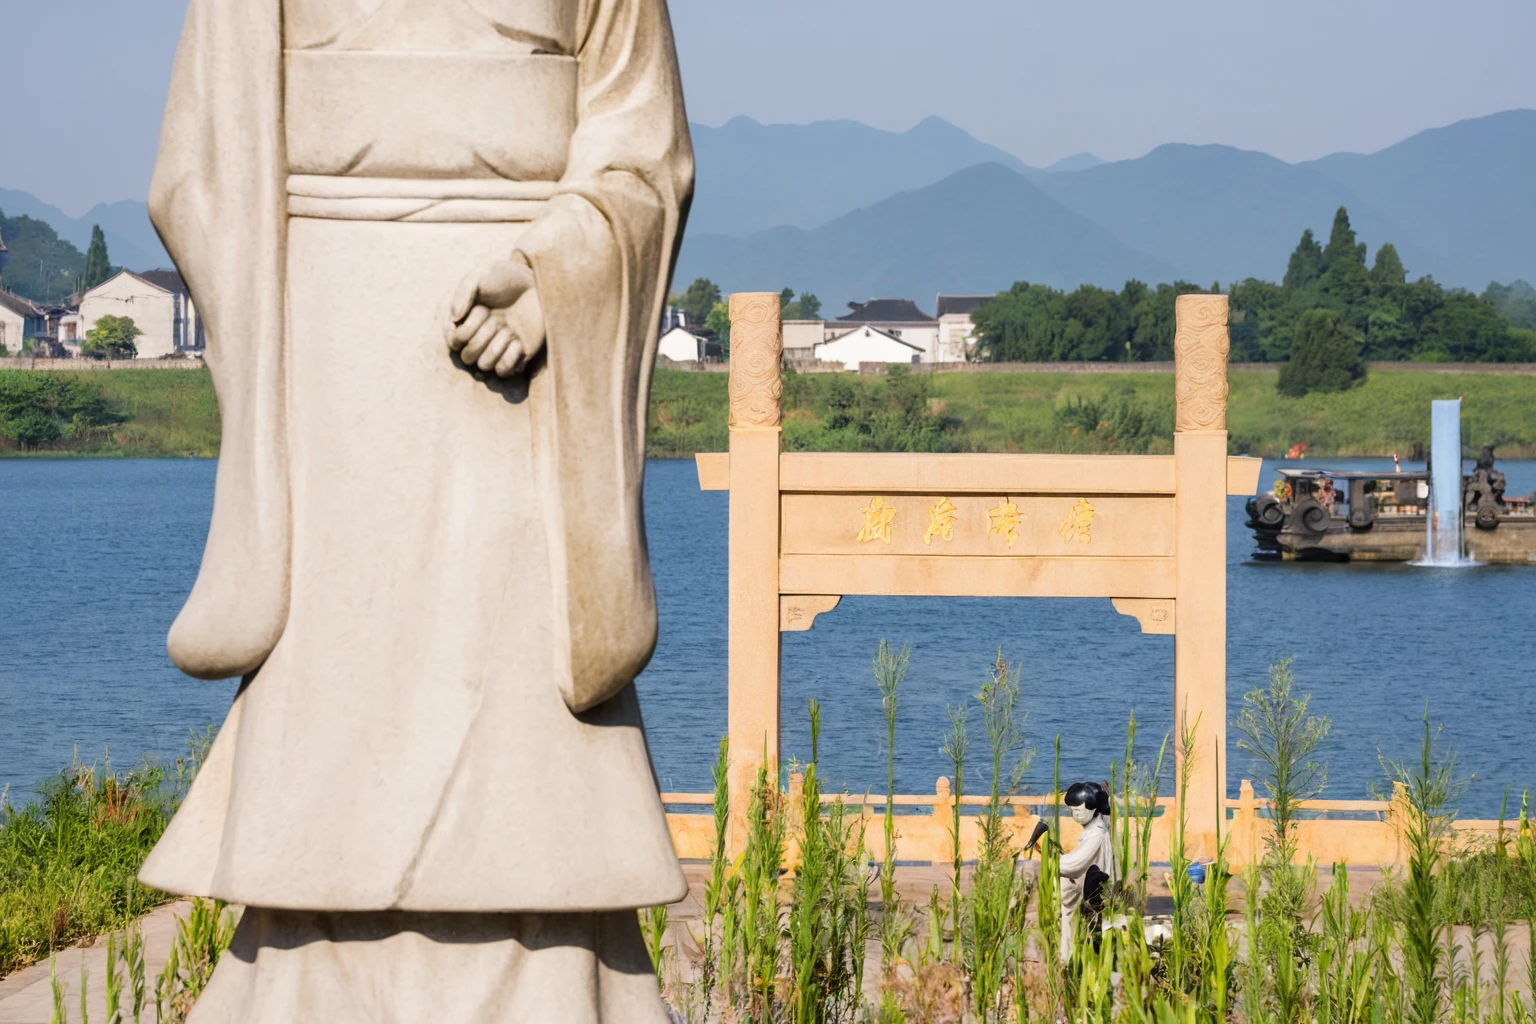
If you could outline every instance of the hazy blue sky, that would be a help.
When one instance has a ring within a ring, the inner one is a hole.
[[[1036,165],[1085,149],[1109,159],[1137,156],[1163,142],[1225,143],[1299,161],[1343,149],[1371,152],[1424,128],[1515,107],[1536,107],[1530,40],[1536,39],[1536,2],[1518,0],[1052,0],[672,0],[691,118],[712,125],[742,113],[770,123],[848,118],[899,131],[934,113]],[[0,186],[28,191],[77,215],[95,202],[145,197],[174,46],[187,0],[0,0],[0,72],[8,117],[0,152]]]

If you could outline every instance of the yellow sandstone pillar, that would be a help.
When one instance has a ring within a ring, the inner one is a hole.
[[[780,527],[779,468],[782,335],[778,293],[739,293],[730,296],[729,444],[728,735],[730,750],[731,852],[739,852],[744,845],[746,814],[756,773],[766,763],[770,784],[776,785],[779,750],[780,651],[779,549]]]
[[[1175,731],[1193,731],[1194,744],[1186,804],[1186,852],[1189,857],[1214,855],[1224,821],[1226,725],[1226,546],[1227,438],[1226,423],[1228,336],[1228,301],[1225,295],[1189,295],[1176,299],[1176,419],[1174,445],[1176,472],[1176,524]]]

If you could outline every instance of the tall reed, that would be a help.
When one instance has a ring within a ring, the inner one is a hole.
[[[873,672],[881,696],[886,730],[887,778],[883,821],[884,853],[880,869],[881,903],[880,933],[882,970],[887,973],[899,957],[906,941],[911,937],[913,929],[910,919],[903,911],[895,885],[896,855],[896,835],[894,806],[895,784],[895,744],[899,689],[908,671],[911,651],[905,646],[893,653],[886,641],[881,639],[872,663]]]
[[[799,856],[787,916],[789,986],[789,1019],[795,1024],[823,1024],[844,1019],[858,1008],[862,985],[864,940],[867,924],[863,878],[859,863],[863,860],[862,814],[850,820],[841,797],[830,802],[830,813],[823,818],[819,772],[820,705],[814,700],[809,703],[812,757],[803,767],[799,832]]]

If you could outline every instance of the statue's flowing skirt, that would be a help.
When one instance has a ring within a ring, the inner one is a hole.
[[[674,888],[677,867],[666,838],[632,687],[591,713],[571,715],[554,684],[549,558],[532,412],[545,385],[479,379],[451,358],[442,333],[447,298],[463,276],[490,258],[508,256],[525,225],[516,223],[399,223],[295,217],[290,223],[287,303],[293,542],[289,620],[281,641],[242,693],[188,802],[155,881],[249,905],[235,939],[192,1017],[194,1024],[652,1022],[666,1019],[632,908]],[[666,847],[626,841],[653,832]]]
[[[428,1021],[449,1024],[663,1024],[667,1019],[633,911],[543,914],[322,913],[250,908],[243,914],[235,939],[190,1017],[191,1024],[299,1024],[421,1024]]]

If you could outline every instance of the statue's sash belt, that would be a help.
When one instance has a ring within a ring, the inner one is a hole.
[[[494,179],[419,179],[342,176],[292,175],[287,177],[288,210],[289,216],[338,220],[481,223],[524,222],[535,220],[558,186],[553,182]]]

